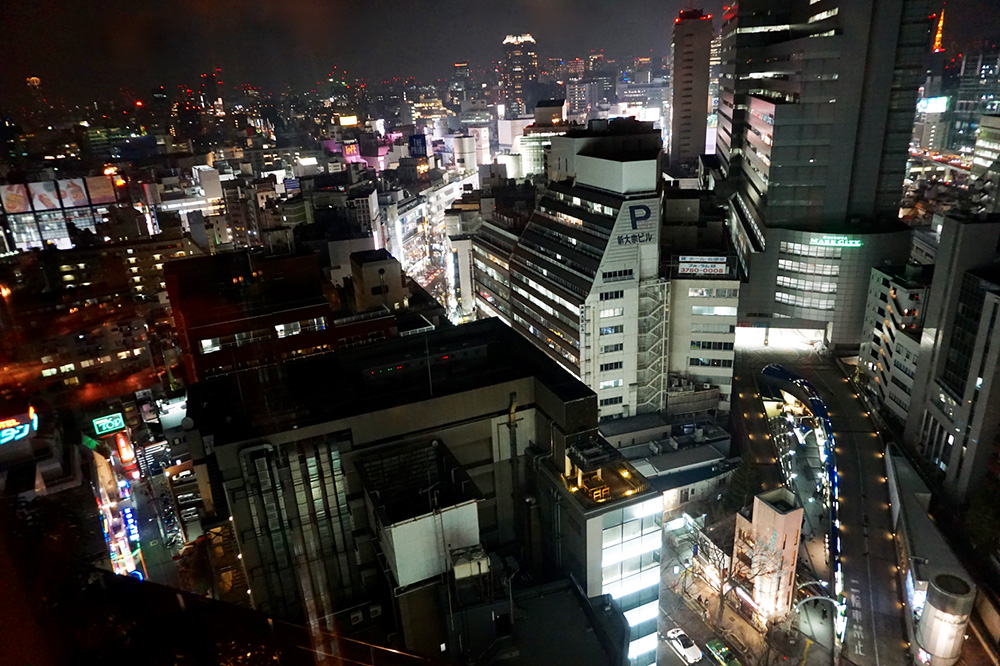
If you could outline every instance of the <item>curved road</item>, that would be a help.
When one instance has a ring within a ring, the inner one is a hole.
[[[790,351],[758,347],[737,351],[734,411],[737,422],[745,414],[742,425],[750,439],[750,454],[763,463],[775,456],[767,440],[768,430],[756,392],[754,378],[764,365],[778,362],[812,383],[826,401],[837,441],[837,458],[841,489],[840,506],[842,559],[848,622],[841,658],[859,666],[903,666],[907,663],[902,598],[897,580],[895,547],[890,530],[890,516],[881,441],[862,403],[835,362],[807,348]]]

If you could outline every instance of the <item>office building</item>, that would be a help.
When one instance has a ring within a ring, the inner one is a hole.
[[[662,205],[657,193],[657,160],[661,139],[651,123],[624,118],[591,122],[588,129],[574,129],[553,139],[547,156],[550,184],[523,229],[516,216],[485,220],[473,241],[473,279],[480,316],[499,316],[598,393],[602,421],[658,411],[670,414],[729,409],[739,286],[735,257],[725,250],[724,211],[710,201],[710,193],[678,190],[665,191]]]
[[[936,220],[942,224],[941,240],[934,268],[934,278],[923,319],[920,359],[912,386],[911,404],[906,425],[905,438],[934,470],[945,491],[956,502],[965,502],[986,475],[991,462],[996,459],[997,423],[990,415],[1000,408],[1000,381],[995,327],[1000,307],[1000,270],[995,262],[1000,241],[1000,218],[996,215],[972,218],[950,215]]]
[[[973,152],[980,124],[980,120],[983,115],[1000,113],[1000,45],[985,41],[960,56],[960,66],[957,73],[958,81],[957,89],[954,93],[954,105],[951,112],[951,123],[949,131],[950,148],[957,153],[969,155]]]
[[[354,280],[364,291],[360,307],[375,305],[375,309],[365,312],[349,309],[346,298],[341,308],[334,309],[315,255],[287,255],[272,257],[246,252],[233,252],[172,262],[166,266],[165,277],[179,344],[183,353],[188,382],[197,382],[218,374],[275,363],[283,359],[327,352],[378,341],[398,334],[398,325],[393,312],[399,302],[401,275],[376,275],[372,284],[366,284],[363,274],[368,254],[351,258]]]
[[[856,346],[871,267],[882,262],[904,263],[909,244],[907,233],[897,222],[917,92],[925,74],[924,59],[931,34],[927,3],[922,0],[857,0],[838,4],[797,0],[777,6],[768,0],[748,0],[728,9],[724,19],[717,150],[723,172],[736,182],[736,195],[730,204],[731,228],[742,266],[749,276],[741,301],[741,320],[756,326],[778,326],[819,330],[831,345]]]
[[[583,433],[555,447],[546,463],[529,468],[530,510],[540,523],[531,548],[540,548],[547,560],[554,560],[571,573],[590,596],[609,595],[623,612],[629,626],[628,656],[631,664],[642,665],[654,663],[657,643],[656,626],[660,611],[658,596],[661,575],[659,553],[662,541],[663,496],[622,455],[597,433]],[[538,452],[549,451],[544,444]]]
[[[920,346],[934,266],[909,263],[904,266],[873,268],[868,293],[864,325],[861,334],[858,367],[864,377],[868,393],[878,404],[883,406],[901,423],[905,423],[909,412],[920,355]]]
[[[538,81],[538,58],[535,49],[535,39],[530,34],[508,35],[503,42],[504,53],[500,68],[504,102],[505,106],[503,118],[516,118],[529,112],[531,108],[530,97],[531,92],[530,87]]]
[[[705,152],[705,140],[708,112],[707,108],[710,73],[710,54],[713,37],[712,17],[697,9],[680,10],[674,23],[671,47],[671,95],[668,149],[669,165],[672,172],[691,173],[696,169],[698,156]]]
[[[973,156],[971,170],[974,181],[969,188],[973,191],[973,201],[981,206],[987,212],[1000,212],[1000,115],[982,115],[980,121],[979,131],[976,141]]]
[[[648,123],[619,119],[609,122],[593,121],[590,127],[553,137],[549,158],[550,183],[510,257],[511,317],[514,327],[599,394],[603,415],[628,415],[662,408],[662,347],[665,335],[666,290],[658,280],[660,202],[657,196],[657,159],[660,149],[659,133]]]
[[[563,546],[566,561],[542,559],[540,511],[524,500],[528,463],[551,446],[557,459],[540,463],[558,476],[567,454],[597,438],[597,396],[499,321],[485,321],[341,353],[293,360],[274,366],[212,378],[190,389],[187,413],[193,424],[188,436],[195,465],[205,463],[215,515],[204,520],[232,521],[253,607],[284,619],[306,621],[316,641],[348,620],[347,609],[360,611],[358,624],[396,634],[407,648],[429,656],[464,657],[462,642],[449,637],[449,597],[461,609],[465,592],[455,592],[470,577],[512,570],[488,553],[515,542],[526,546],[523,568],[540,576],[547,571],[594,577],[594,568],[580,569],[568,563],[588,561],[584,543]],[[643,481],[619,475],[605,484],[602,509],[623,498],[630,506]],[[646,542],[659,544],[658,507],[649,504]],[[660,576],[650,548],[646,551],[653,602]],[[509,604],[497,610],[517,629],[519,615],[509,616]],[[582,584],[588,598],[602,594],[602,588]],[[568,495],[570,482],[553,480]]]

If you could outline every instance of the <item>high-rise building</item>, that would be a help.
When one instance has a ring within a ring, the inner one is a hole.
[[[751,278],[741,298],[741,319],[760,326],[788,326],[820,330],[833,345],[857,346],[871,267],[886,260],[901,264],[907,259],[907,232],[898,225],[898,213],[918,88],[924,79],[931,24],[926,0],[858,0],[775,3],[769,0],[747,0],[727,10],[724,20],[717,150],[723,170],[737,185],[731,204],[731,228],[740,259]]]
[[[505,117],[514,118],[529,112],[529,85],[537,83],[538,61],[534,38],[529,34],[509,35],[503,40],[504,56],[501,66],[501,73],[505,105]]]
[[[933,266],[911,263],[904,266],[873,267],[868,295],[865,319],[859,352],[858,368],[866,382],[869,395],[882,405],[901,422],[905,422],[910,408],[914,381],[920,356],[920,344]]]
[[[975,180],[971,187],[975,193],[972,198],[987,212],[1000,212],[1000,115],[982,115],[980,122],[980,126],[974,150],[971,170]]]
[[[721,230],[724,213],[719,210],[715,222],[720,232],[712,244],[691,246],[690,238],[712,236],[701,211],[714,208],[704,192],[690,189],[691,198],[669,191],[661,201],[657,181],[660,134],[651,123],[622,118],[609,121],[592,120],[588,127],[552,137],[548,157],[549,184],[523,231],[508,223],[484,224],[485,234],[472,240],[478,306],[484,315],[498,315],[597,393],[602,421],[654,412],[677,413],[729,409],[739,285]]]
[[[711,15],[707,15],[698,9],[681,10],[674,24],[671,48],[672,78],[670,117],[670,132],[668,136],[668,156],[671,170],[692,172],[696,169],[698,157],[705,151],[710,52],[713,35]]]
[[[951,214],[934,220],[941,226],[941,237],[929,300],[920,307],[925,309],[919,361],[912,387],[911,405],[907,417],[905,440],[915,444],[918,452],[936,472],[945,491],[958,503],[966,501],[997,460],[998,423],[992,416],[1000,404],[1000,377],[997,372],[1000,349],[995,343],[997,318],[1000,311],[1000,267],[995,263],[1000,240],[1000,215],[964,218]],[[909,307],[894,300],[887,304],[897,310]]]
[[[962,55],[958,76],[958,87],[956,92],[949,133],[952,150],[967,154],[973,152],[981,116],[985,114],[1000,114],[1000,44],[984,42],[976,48]]]

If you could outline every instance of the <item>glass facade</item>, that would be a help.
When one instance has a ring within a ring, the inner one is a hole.
[[[662,543],[661,528],[663,501],[661,496],[602,514],[602,593],[611,595],[617,602],[629,624],[630,630],[629,659],[633,666],[644,666],[655,662],[657,641],[658,595],[660,579],[660,550]]]

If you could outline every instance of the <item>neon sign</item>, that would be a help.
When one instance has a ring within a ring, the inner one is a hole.
[[[0,445],[3,445],[24,439],[33,431],[37,431],[38,423],[38,417],[33,407],[29,407],[28,414],[22,417],[10,418],[0,421]]]
[[[809,241],[809,245],[819,246],[840,247],[860,247],[864,245],[862,240],[839,235],[825,235],[821,237],[811,237]]]
[[[120,412],[95,419],[92,422],[94,427],[95,433],[99,436],[112,433],[120,430],[124,430],[125,426],[123,415]]]
[[[122,464],[127,466],[135,461],[135,454],[132,445],[128,438],[123,432],[119,432],[115,438]]]
[[[132,508],[128,507],[124,507],[122,513],[128,535],[130,541],[135,542],[139,542],[139,532],[137,524],[133,514]]]

